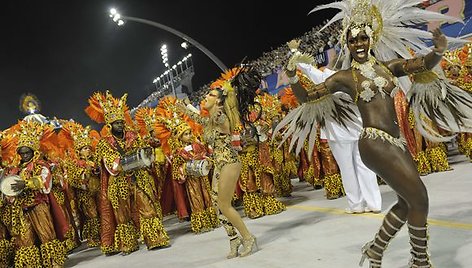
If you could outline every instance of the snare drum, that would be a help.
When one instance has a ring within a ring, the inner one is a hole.
[[[13,190],[12,185],[18,182],[20,182],[23,180],[17,175],[12,175],[3,178],[0,183],[0,189],[1,191],[4,195],[14,197],[12,196],[17,196],[24,190],[22,189],[18,191]]]
[[[191,160],[185,163],[185,168],[186,174],[190,175],[191,176],[198,177],[207,176],[209,173],[211,168],[211,164],[208,160],[204,159],[202,160]]]
[[[152,164],[153,160],[153,155],[148,155],[144,149],[139,149],[136,153],[123,157],[120,161],[123,171],[131,171],[143,168],[148,167]]]

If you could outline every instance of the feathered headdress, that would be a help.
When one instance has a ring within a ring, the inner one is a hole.
[[[4,148],[2,152],[2,158],[8,161],[12,161],[16,158],[18,149],[22,147],[27,147],[32,149],[36,153],[42,152],[43,153],[47,153],[55,148],[57,142],[54,131],[52,126],[47,124],[42,124],[38,122],[21,120],[15,125],[11,127],[7,130],[2,142]]]
[[[50,142],[53,137],[54,132],[52,126],[48,125],[41,124],[37,122],[33,121],[19,121],[19,129],[15,134],[18,140],[16,147],[17,149],[24,146],[33,149],[33,151],[39,151],[42,144],[47,145],[48,140]]]
[[[118,120],[124,120],[129,123],[132,122],[126,102],[127,98],[126,92],[120,99],[114,98],[108,90],[104,94],[99,92],[94,93],[88,100],[89,104],[85,111],[90,118],[97,123],[101,123],[110,124]]]
[[[135,113],[135,120],[140,133],[143,136],[149,135],[150,131],[154,129],[154,125],[156,124],[157,120],[155,109],[148,107],[144,107],[137,109]]]
[[[202,131],[202,126],[196,123],[178,109],[177,104],[177,100],[175,97],[169,96],[161,99],[155,111],[156,117],[156,123],[154,126],[154,131],[157,137],[161,142],[163,150],[166,154],[170,154],[176,148],[179,139],[186,130],[191,130],[196,135],[200,135]]]
[[[231,83],[236,76],[241,72],[242,68],[240,67],[236,67],[227,70],[223,73],[221,73],[220,77],[210,85],[210,89],[219,89],[223,90],[223,94],[226,95],[230,92],[234,92],[234,89],[231,84]]]
[[[64,124],[61,130],[58,135],[59,142],[64,149],[69,149],[70,152],[75,153],[82,148],[87,146],[93,149],[97,144],[100,138],[99,134],[96,130],[92,130],[90,126],[85,127],[79,123],[70,121]]]
[[[16,139],[13,138],[13,132],[17,130],[10,128],[1,133],[0,131],[0,140],[1,163],[3,166],[7,166],[11,163],[12,163],[16,155],[16,147],[15,145]]]
[[[442,14],[422,9],[418,7],[424,0],[344,0],[315,7],[310,13],[330,8],[342,10],[334,16],[320,31],[337,21],[342,19],[343,30],[339,39],[344,47],[346,51],[341,51],[340,56],[349,55],[346,44],[347,34],[349,30],[354,36],[364,30],[371,39],[372,49],[377,58],[381,61],[386,61],[398,58],[398,55],[407,59],[412,57],[408,50],[410,48],[421,54],[430,49],[428,47],[424,40],[432,40],[432,33],[426,30],[419,29],[416,25],[428,23],[434,21],[461,22],[459,19]],[[346,56],[342,68],[349,68],[350,57]],[[448,38],[449,42],[454,42],[463,43],[463,40]]]

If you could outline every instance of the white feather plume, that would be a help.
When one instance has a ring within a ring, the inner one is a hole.
[[[398,55],[404,58],[410,58],[412,57],[408,50],[410,48],[417,52],[429,51],[428,45],[424,41],[431,40],[432,34],[426,30],[418,28],[418,25],[436,21],[453,23],[462,22],[460,19],[435,12],[422,9],[418,7],[423,1],[421,0],[371,0],[371,3],[377,7],[382,17],[383,25],[381,35],[375,47],[373,47],[373,51],[378,59],[382,61],[388,61],[398,57]],[[329,9],[339,9],[340,11],[325,25],[319,30],[321,31],[333,23],[342,19],[347,23],[353,17],[352,11],[355,5],[356,0],[344,0],[328,4],[320,5],[311,10],[309,14],[322,10]],[[460,39],[448,37],[449,43],[465,43],[465,41]],[[346,32],[341,33],[346,35]]]

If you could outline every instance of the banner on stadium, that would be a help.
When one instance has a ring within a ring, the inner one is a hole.
[[[472,24],[471,20],[472,16],[472,1],[466,0],[444,0],[436,1],[432,0],[430,5],[426,7],[427,10],[441,13],[450,16],[458,18],[464,21],[464,24],[460,23],[449,24],[447,23],[433,22],[428,24],[428,30],[432,30],[440,26],[442,31],[448,36],[453,37],[469,38],[472,34]]]

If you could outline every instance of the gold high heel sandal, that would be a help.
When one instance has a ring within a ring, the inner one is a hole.
[[[255,236],[251,235],[252,236],[248,239],[242,239],[243,250],[240,254],[240,257],[244,257],[249,255],[253,253],[253,250],[257,251],[258,249],[257,241]]]
[[[234,258],[238,256],[238,250],[242,243],[241,238],[237,236],[237,237],[230,239],[230,252],[227,256],[228,259]]]

